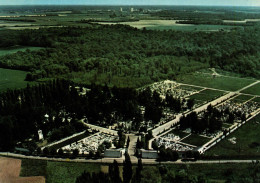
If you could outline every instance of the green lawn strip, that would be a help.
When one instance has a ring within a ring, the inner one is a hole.
[[[243,103],[253,98],[253,96],[244,95],[240,95],[230,100],[233,102],[238,103]]]
[[[179,85],[181,86],[176,87],[176,89],[189,90],[194,91],[198,91],[202,89],[201,87],[188,86],[184,85]]]
[[[46,172],[47,165],[47,161],[43,160],[24,159],[22,159],[21,171],[20,175],[21,177],[38,176],[42,176],[46,177],[47,175],[47,170]]]
[[[253,79],[247,79],[230,77],[226,77],[220,76],[214,77],[210,75],[201,74],[197,73],[193,73],[193,74],[184,75],[178,78],[177,81],[177,82],[199,86],[212,88],[230,91],[235,91],[240,89],[256,81]]]
[[[260,115],[258,115],[258,116],[251,120],[241,127],[236,131],[220,142],[215,146],[208,150],[205,154],[207,156],[219,156],[219,155],[232,157],[233,156],[253,156],[255,155],[260,156],[260,140],[259,136],[260,128],[260,124],[259,124],[255,122],[260,122]],[[231,137],[236,137],[236,144],[232,144],[228,139],[233,138]]]
[[[223,95],[225,93],[223,92],[214,90],[206,89],[207,90],[203,90],[202,92],[194,94],[194,95],[189,96],[190,99],[195,99],[195,104],[197,99],[197,101],[210,101],[214,99]]]
[[[259,95],[260,97],[260,83],[257,84],[242,91],[240,92],[243,93],[255,95]]]
[[[0,68],[0,92],[4,91],[8,89],[16,89],[23,88],[27,86],[27,83],[34,84],[33,82],[29,82],[25,81],[26,76],[27,72],[15,70],[5,69]]]
[[[252,101],[260,103],[260,97],[257,97],[252,100]]]
[[[49,161],[47,164],[47,172],[46,183],[73,183],[75,182],[77,177],[81,175],[84,171],[91,172],[99,172],[100,170],[100,165],[98,164],[85,163],[65,162],[53,162]]]
[[[169,168],[167,169],[176,172],[184,171],[189,175],[197,175],[195,176],[203,175],[214,182],[225,182],[227,181],[222,181],[235,176],[235,177],[239,177],[243,175],[248,174],[248,170],[251,166],[250,164],[246,164],[240,163],[239,165],[237,164],[227,163],[229,164],[189,164],[177,165],[179,164],[165,165]]]
[[[181,139],[187,136],[189,134],[184,132],[174,129],[173,130],[168,133],[168,134],[173,133],[175,135],[180,137]]]
[[[198,146],[202,146],[203,145],[209,141],[210,141],[210,138],[203,137],[196,134],[191,134],[190,136],[181,141],[181,142],[186,143],[192,145]]]

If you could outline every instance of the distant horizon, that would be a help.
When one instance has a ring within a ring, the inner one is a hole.
[[[158,4],[151,4],[153,5],[145,4],[141,4],[143,5],[137,4],[95,4],[97,5],[93,4],[21,4],[15,5],[11,4],[7,4],[1,5],[0,3],[0,6],[120,6],[118,7],[123,6],[121,7],[128,6],[179,6],[202,7],[251,7],[249,8],[257,7],[255,8],[259,7],[260,9],[260,5],[258,6],[238,5],[176,5]]]
[[[51,5],[63,6],[69,5],[74,6],[72,5],[89,6],[221,6],[244,7],[259,7],[260,5],[260,1],[252,0],[218,0],[217,2],[214,0],[185,0],[184,2],[180,0],[131,0],[133,1],[127,0],[73,0],[20,0],[10,0],[8,1],[4,0],[0,0],[0,5],[5,5],[9,6],[18,5],[29,5],[34,6],[38,5],[42,6]]]

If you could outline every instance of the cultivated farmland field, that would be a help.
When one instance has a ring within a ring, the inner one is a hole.
[[[223,90],[231,91],[235,91],[240,89],[256,81],[253,79],[248,79],[231,77],[221,76],[214,77],[214,76],[207,74],[195,73],[191,73],[193,74],[186,75],[178,78],[177,81],[177,82],[194,85],[199,86],[207,87],[212,88]]]
[[[12,70],[8,69],[4,69],[0,68],[0,92],[5,91],[8,89],[15,89],[22,88],[26,87],[27,83],[30,83],[25,81],[26,75],[27,73],[23,71]]]

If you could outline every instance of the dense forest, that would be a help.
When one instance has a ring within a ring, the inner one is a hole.
[[[86,28],[78,27],[72,27],[52,28],[35,30],[5,31],[1,30],[0,47],[8,47],[16,45],[29,46],[37,46],[45,48],[38,51],[33,51],[19,52],[15,54],[0,57],[0,67],[25,70],[30,71],[26,79],[30,81],[45,78],[50,78],[57,77],[69,79],[79,83],[86,83],[107,84],[108,86],[129,87],[138,87],[156,81],[167,79],[175,79],[179,75],[194,71],[208,67],[214,67],[259,78],[260,75],[259,70],[260,28],[257,26],[250,26],[238,30],[234,29],[229,31],[205,32],[160,31],[142,30],[123,25],[99,25],[93,24]]]
[[[161,11],[153,12],[152,15],[156,17],[157,16],[161,17],[162,18],[168,18],[179,20],[231,20],[235,20],[256,19],[260,19],[259,10],[252,9],[243,7],[210,7],[206,6],[204,7],[192,6],[188,6],[184,8],[180,6],[181,7],[175,7],[171,9],[166,9]]]

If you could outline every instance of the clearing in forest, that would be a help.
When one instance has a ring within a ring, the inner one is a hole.
[[[28,82],[25,81],[26,76],[27,72],[15,70],[8,69],[4,69],[0,68],[0,92],[6,91],[8,89],[15,89],[22,88],[26,87],[26,86]]]
[[[255,82],[257,80],[252,79],[248,79],[236,77],[230,77],[221,75],[215,76],[213,74],[203,73],[197,73],[199,72],[195,73],[184,75],[178,78],[176,82],[188,84],[205,87],[217,89],[221,90],[232,91],[236,91],[245,87]]]

